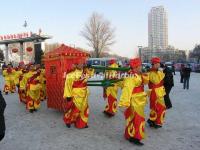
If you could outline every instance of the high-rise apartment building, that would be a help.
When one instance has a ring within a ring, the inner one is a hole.
[[[152,7],[152,8],[148,15],[148,45],[149,49],[153,50],[153,51],[165,49],[168,47],[168,22],[167,13],[162,5],[157,7]]]

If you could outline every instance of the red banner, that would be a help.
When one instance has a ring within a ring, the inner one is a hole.
[[[25,33],[12,34],[4,35],[0,35],[0,40],[6,40],[19,39],[31,37],[32,33],[33,32],[23,32]]]

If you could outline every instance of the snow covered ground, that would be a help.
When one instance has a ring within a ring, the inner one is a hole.
[[[124,120],[123,111],[119,109],[116,116],[112,118],[106,118],[102,113],[105,103],[102,97],[102,87],[94,87],[90,88],[91,93],[89,98],[90,104],[90,109],[89,128],[80,130],[73,127],[69,129],[66,128],[62,120],[63,114],[55,110],[49,109],[46,106],[46,102],[43,102],[40,110],[32,115],[26,111],[25,106],[19,102],[17,94],[9,95],[3,95],[7,103],[7,107],[5,112],[6,124],[7,129],[5,138],[0,143],[0,150],[80,150],[138,150],[136,149],[148,150],[199,150],[200,144],[200,74],[192,73],[190,83],[190,90],[183,90],[182,86],[179,82],[180,78],[178,72],[175,78],[175,86],[171,93],[171,97],[173,105],[173,108],[167,111],[165,125],[160,129],[151,129],[146,124],[146,131],[147,137],[143,141],[145,145],[140,148],[130,143],[123,138],[124,126]],[[1,75],[0,80],[0,86],[3,87],[3,79]],[[146,114],[148,115],[149,112],[147,104]]]

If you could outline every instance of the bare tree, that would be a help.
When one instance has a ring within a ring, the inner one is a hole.
[[[190,57],[196,58],[198,63],[200,63],[200,43],[199,45],[197,44],[196,44],[194,49],[193,50],[190,54]]]
[[[95,53],[96,57],[100,57],[101,53],[107,49],[108,49],[108,47],[114,44],[114,28],[112,28],[110,22],[103,17],[103,16],[99,14],[94,12],[89,19],[89,20],[85,25],[83,31],[81,31],[81,35],[88,41],[88,45],[93,48]]]

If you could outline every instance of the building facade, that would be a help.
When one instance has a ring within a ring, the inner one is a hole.
[[[162,5],[157,7],[152,7],[148,15],[148,47],[153,51],[151,52],[155,52],[159,49],[166,49],[168,46],[168,20],[167,13]]]
[[[167,48],[164,50],[159,50],[156,52],[155,52],[152,54],[150,49],[147,47],[141,49],[141,58],[143,62],[150,62],[151,58],[156,56],[162,58],[160,59],[164,62],[185,62],[186,60],[186,51],[184,50],[182,50]]]

